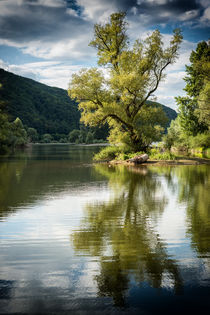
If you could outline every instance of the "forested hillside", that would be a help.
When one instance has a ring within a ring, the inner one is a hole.
[[[0,82],[3,86],[0,90],[0,99],[5,102],[5,110],[9,115],[10,120],[14,120],[17,116],[20,118],[24,126],[35,128],[41,135],[46,133],[53,134],[68,134],[71,130],[79,128],[79,122],[80,114],[77,108],[77,104],[68,97],[67,91],[62,89],[48,86],[27,78],[22,77],[0,69]]]
[[[68,135],[72,130],[81,128],[79,123],[80,115],[76,102],[70,99],[66,91],[62,89],[54,87],[50,87],[44,84],[39,83],[33,80],[19,76],[1,69],[0,70],[0,82],[3,86],[0,90],[0,98],[4,103],[4,110],[9,116],[9,120],[12,121],[19,117],[26,128],[35,128],[39,135],[51,134],[55,140],[57,135]],[[168,125],[171,120],[176,118],[177,114],[174,110],[166,106],[158,104],[162,106],[164,111],[169,119]],[[107,128],[101,128],[103,129],[95,128],[93,129],[97,138],[105,139],[107,135]],[[147,102],[151,104],[154,102]]]

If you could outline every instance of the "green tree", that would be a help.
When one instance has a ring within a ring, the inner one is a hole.
[[[90,131],[88,131],[85,142],[88,144],[93,143],[94,139],[94,134]]]
[[[80,130],[75,129],[73,130],[72,130],[69,134],[68,138],[70,142],[77,142],[75,141],[79,138],[80,132]]]
[[[210,130],[210,80],[206,79],[205,83],[204,81],[204,86],[199,95],[198,100],[198,107],[196,111],[195,112],[198,117],[199,123],[204,124],[208,127],[208,130]],[[210,61],[208,64],[209,68],[210,66]]]
[[[36,129],[34,128],[28,128],[27,133],[28,137],[30,142],[34,142],[38,141],[39,137],[39,136]]]
[[[112,140],[116,143],[121,141],[126,143],[134,151],[145,150],[153,139],[152,134],[156,136],[156,131],[162,129],[158,117],[165,115],[155,106],[146,106],[146,102],[153,94],[157,89],[160,82],[164,77],[164,71],[168,65],[174,63],[177,57],[179,48],[182,38],[179,30],[175,30],[169,46],[170,47],[164,48],[161,33],[157,30],[155,31],[143,41],[136,40],[132,48],[130,48],[126,32],[127,26],[125,19],[125,13],[115,13],[111,15],[109,23],[104,25],[96,24],[94,31],[94,39],[89,45],[96,48],[98,53],[98,65],[106,67],[107,76],[102,71],[96,68],[86,69],[81,70],[79,74],[74,74],[70,83],[68,92],[70,97],[76,98],[79,103],[79,107],[82,112],[81,117],[81,121],[90,126],[95,126],[101,124],[108,123],[111,129],[114,130],[111,134]],[[149,132],[149,138],[146,134],[148,129],[151,125],[150,121],[151,115],[157,117],[154,119],[153,132]],[[142,115],[144,122],[142,125]]]
[[[7,115],[0,109],[0,151],[1,153],[7,151],[8,147],[10,144],[10,123],[9,123]]]
[[[14,147],[18,146],[22,146],[26,144],[27,142],[27,133],[23,126],[22,121],[17,117],[14,122],[11,123],[12,135],[12,146]]]
[[[177,97],[176,99],[179,109],[180,124],[183,130],[188,137],[190,135],[195,136],[199,133],[201,133],[208,129],[208,125],[207,120],[209,123],[210,111],[209,101],[210,97],[209,78],[210,56],[210,47],[207,42],[203,41],[203,42],[198,43],[196,50],[191,52],[190,60],[191,64],[188,66],[186,66],[186,71],[187,75],[184,79],[186,83],[184,90],[187,92],[187,96],[181,97]]]
[[[193,148],[200,147],[207,148],[209,145],[209,140],[210,136],[209,132],[210,128],[210,83],[209,79],[210,57],[210,48],[209,43],[203,41],[203,42],[198,43],[196,50],[191,52],[190,60],[191,64],[186,67],[186,77],[184,78],[186,85],[184,89],[187,93],[187,95],[182,97],[175,97],[178,107],[178,116],[175,121],[172,121],[167,134],[163,139],[165,146],[169,148],[172,146],[179,148],[183,147],[188,148]]]
[[[43,135],[41,141],[44,143],[48,143],[52,142],[52,136],[51,135],[46,133],[46,134]]]

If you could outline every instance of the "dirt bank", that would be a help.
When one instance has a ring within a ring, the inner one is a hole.
[[[119,161],[113,160],[109,162],[108,163],[112,165],[122,164],[125,165],[200,165],[204,164],[206,165],[210,165],[210,159],[200,158],[195,158],[191,157],[193,158],[178,158],[174,160],[148,160],[145,162],[141,164],[138,164],[132,163],[126,160],[124,161]]]

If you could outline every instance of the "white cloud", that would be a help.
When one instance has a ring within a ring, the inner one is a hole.
[[[210,26],[210,7],[206,8],[202,17],[201,18],[201,22],[206,24]]]
[[[199,10],[189,10],[191,11],[187,11],[179,16],[178,19],[181,21],[186,21],[191,20],[195,18],[199,15]]]
[[[78,17],[78,12],[72,9],[68,8],[66,9],[66,13],[72,16]]]
[[[209,0],[200,0],[201,5],[205,8],[209,7]]]
[[[42,5],[40,6],[55,7],[64,7],[66,4],[64,0],[35,0],[37,1],[19,0],[16,1],[12,0],[6,0],[9,2],[16,2],[19,6],[24,5],[37,6]]]
[[[30,43],[30,45],[25,47],[25,42],[21,48],[23,53],[26,53],[39,58],[48,59],[56,59],[63,60],[61,59],[76,60],[89,60],[96,57],[96,51],[92,48],[88,46],[88,45],[91,40],[90,34],[81,34],[76,38],[72,38],[55,42],[45,42],[43,43],[39,41],[35,41]]]
[[[153,4],[163,5],[167,3],[167,0],[146,0],[143,2],[147,2]]]
[[[7,70],[8,70],[8,64],[1,59],[0,60],[0,68]]]
[[[53,61],[36,62],[32,63],[27,63],[19,65],[6,63],[0,60],[0,67],[6,70],[21,76],[27,77],[38,81],[45,84],[52,86],[60,87],[67,90],[69,82],[71,78],[72,74],[78,72],[82,67],[82,65],[70,65],[59,62]]]
[[[84,17],[89,20],[91,20],[95,22],[103,22],[107,20],[111,13],[118,11],[117,7],[116,7],[114,2],[112,1],[106,0],[108,1],[96,0],[77,0],[77,4],[82,7],[83,11],[83,17]]]

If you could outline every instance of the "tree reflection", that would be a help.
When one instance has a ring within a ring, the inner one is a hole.
[[[151,167],[150,170],[155,174],[163,174],[167,182],[168,187],[171,189],[172,193],[178,194],[178,202],[184,204],[186,208],[187,220],[187,234],[191,239],[192,243],[192,247],[200,254],[209,254],[210,228],[210,209],[209,204],[210,196],[209,198],[210,186],[210,172],[209,165],[189,165],[191,166],[184,165],[186,166],[168,167]]]
[[[184,167],[175,169],[175,175],[177,176],[178,180],[179,198],[180,202],[185,202],[187,207],[187,219],[188,233],[192,240],[192,245],[200,254],[204,254],[209,253],[210,229],[210,209],[209,205],[210,181],[210,177],[209,166],[188,166]]]
[[[90,204],[86,206],[87,213],[80,229],[72,235],[75,250],[80,253],[84,253],[94,256],[100,256],[100,273],[96,278],[99,296],[112,296],[116,305],[124,307],[126,294],[130,281],[133,279],[140,284],[146,282],[155,288],[161,288],[164,282],[171,282],[176,293],[180,292],[182,286],[182,282],[176,262],[168,256],[164,244],[155,231],[152,224],[161,214],[167,203],[167,201],[163,194],[160,194],[161,186],[160,180],[146,168],[129,168],[121,166],[114,167],[109,167],[106,165],[96,165],[96,171],[108,178],[113,193],[109,201]]]

